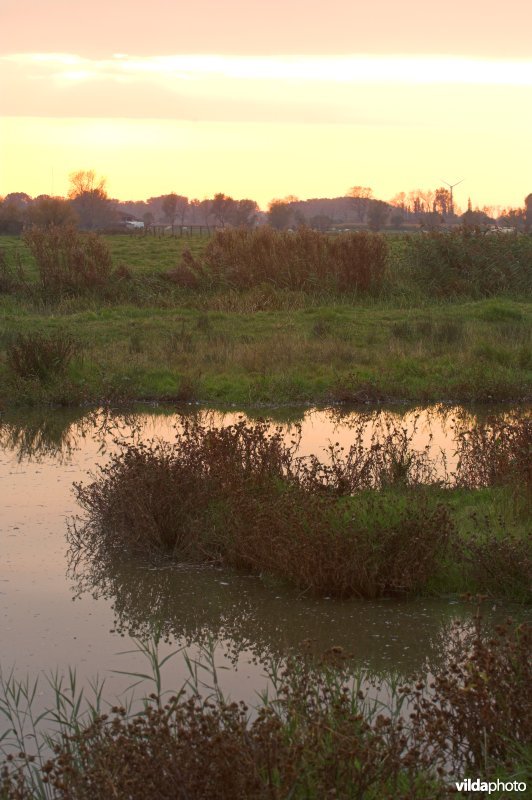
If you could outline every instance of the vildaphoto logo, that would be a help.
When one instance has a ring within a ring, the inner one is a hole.
[[[513,781],[504,781],[500,780],[494,781],[483,781],[480,779],[471,779],[469,778],[462,781],[455,782],[456,790],[462,792],[482,792],[490,794],[493,792],[526,792],[527,786],[525,782]]]

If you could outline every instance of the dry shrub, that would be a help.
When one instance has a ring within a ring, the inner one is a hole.
[[[94,233],[79,233],[75,228],[58,226],[47,229],[33,228],[24,235],[24,239],[31,251],[37,265],[42,290],[45,296],[52,298],[67,294],[101,290],[109,284],[112,272],[112,260],[110,251],[106,243]]]
[[[428,234],[405,237],[405,256],[416,280],[422,284],[429,293],[444,296],[467,295],[481,297],[513,291],[529,293],[532,289],[532,238],[527,236],[484,235],[478,230],[466,228],[458,232],[432,232]]]
[[[73,725],[56,738],[52,757],[40,764],[24,753],[8,757],[0,772],[0,796],[5,800],[28,800],[36,795],[29,789],[36,774],[50,800],[88,800],[111,797],[133,800],[188,798],[199,800],[269,800],[321,798],[377,798],[384,800],[441,800],[455,796],[454,780],[468,777],[526,779],[526,750],[532,738],[532,628],[526,624],[501,626],[489,635],[478,616],[469,635],[459,623],[451,633],[448,662],[431,676],[415,678],[413,687],[399,686],[391,707],[370,706],[340,648],[332,648],[320,663],[297,655],[288,658],[282,671],[271,675],[275,690],[252,715],[244,703],[229,703],[217,692],[203,699],[196,690],[190,697],[182,692],[166,701],[155,693],[145,700],[144,712],[131,717],[120,705],[84,724]],[[407,723],[404,710],[412,710]]]
[[[448,666],[436,674],[428,694],[421,682],[414,694],[414,711],[412,716],[415,734],[421,750],[452,775],[482,775],[484,781],[503,767],[505,774],[511,775],[532,740],[532,627],[524,623],[515,628],[509,623],[496,629],[495,636],[489,637],[483,629],[481,621],[477,616],[472,637],[464,639],[464,630],[457,625],[451,642],[454,648],[454,656]]]
[[[471,517],[475,527],[466,539],[457,542],[457,549],[468,577],[468,586],[474,586],[476,591],[499,597],[504,596],[527,603],[532,600],[532,533],[519,534],[507,529],[504,520],[493,521],[490,517],[483,518],[473,513]]]
[[[19,334],[7,348],[7,362],[10,369],[17,376],[26,379],[36,379],[45,381],[55,376],[64,374],[72,359],[79,350],[79,345],[70,335],[63,332],[59,332],[47,335],[37,333]]]
[[[367,459],[354,457],[342,463],[339,452],[333,451],[335,462],[331,468],[312,459],[307,462],[295,457],[296,440],[286,445],[280,427],[272,431],[265,421],[249,426],[243,421],[221,429],[204,427],[198,420],[186,420],[175,444],[128,445],[116,455],[91,485],[75,487],[77,499],[88,514],[84,524],[71,527],[70,540],[73,553],[103,560],[113,556],[162,554],[185,560],[220,562],[257,571],[268,571],[288,579],[307,590],[339,596],[370,596],[415,590],[427,580],[455,532],[448,510],[435,504],[415,483],[411,460],[393,443],[371,450]],[[351,495],[354,490],[370,487],[373,482],[389,490]],[[371,453],[378,463],[371,469]]]
[[[458,460],[455,477],[456,485],[471,489],[492,486],[507,486],[512,491],[516,507],[521,508],[524,513],[529,513],[532,505],[532,416],[524,414],[512,416],[492,416],[471,430],[458,434]]]
[[[196,259],[186,250],[180,265],[168,275],[171,280],[186,288],[211,287],[229,287],[241,290],[265,284],[296,291],[330,290],[367,292],[380,290],[383,282],[388,250],[385,238],[376,234],[360,232],[332,237],[303,227],[294,232],[281,232],[265,226],[254,230],[232,229],[217,232],[210,240],[200,260]]]
[[[22,291],[29,292],[29,288],[22,263],[19,253],[15,253],[11,260],[5,251],[0,249],[0,294],[14,294]]]
[[[524,482],[532,492],[532,418],[528,415],[516,415],[515,417],[493,416],[468,431],[458,434],[458,451],[459,459],[456,471],[456,479],[457,485],[469,488],[478,488],[488,486],[512,485],[515,481]]]
[[[164,705],[156,695],[150,696],[144,713],[128,719],[125,709],[115,706],[110,716],[101,715],[80,731],[60,737],[53,756],[41,766],[42,779],[54,800],[90,800],[113,797],[135,800],[189,798],[196,800],[273,800],[335,797],[344,798],[375,797],[392,800],[435,800],[446,796],[444,789],[429,773],[430,762],[412,758],[405,724],[386,715],[365,719],[362,699],[350,688],[348,671],[306,665],[291,658],[280,679],[276,701],[262,705],[252,721],[245,704],[229,703],[219,697],[209,698],[173,696]],[[25,800],[32,795],[25,793],[24,773],[5,767],[3,776],[6,800]]]

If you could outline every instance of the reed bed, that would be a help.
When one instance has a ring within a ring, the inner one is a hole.
[[[217,232],[209,241],[201,257],[194,257],[188,250],[184,252],[179,266],[167,276],[180,286],[193,289],[225,286],[242,290],[263,284],[294,291],[375,292],[382,287],[387,263],[388,249],[385,237],[365,232],[343,234],[333,237],[303,227],[295,231],[277,231],[268,227],[253,230],[231,229]]]

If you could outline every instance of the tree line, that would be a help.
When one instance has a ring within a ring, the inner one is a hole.
[[[174,192],[140,201],[120,201],[109,196],[104,178],[98,177],[93,170],[81,170],[71,174],[67,198],[43,195],[33,198],[22,192],[10,193],[0,200],[0,233],[18,234],[27,226],[48,227],[56,225],[74,225],[83,230],[118,230],[126,228],[129,220],[141,223],[147,228],[156,225],[185,227],[189,226],[253,228],[262,223],[280,230],[305,226],[324,231],[346,226],[365,227],[377,231],[387,226],[396,229],[418,226],[434,229],[447,225],[459,224],[474,225],[496,224],[526,230],[532,229],[532,194],[527,195],[522,208],[506,208],[490,206],[473,208],[470,199],[465,213],[455,206],[450,192],[445,186],[426,191],[421,189],[398,193],[388,202],[375,198],[371,187],[353,186],[342,197],[301,200],[293,195],[271,201],[266,212],[262,212],[254,199],[235,199],[223,193],[216,193],[212,198],[192,199]]]

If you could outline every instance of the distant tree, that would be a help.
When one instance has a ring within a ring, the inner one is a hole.
[[[31,201],[31,197],[25,193],[22,192],[8,193],[0,204],[0,233],[5,234],[16,235],[22,233],[27,216],[27,212]]]
[[[48,228],[55,226],[60,226],[77,225],[79,218],[71,202],[63,198],[43,195],[35,199],[27,211],[28,220],[37,227]]]
[[[389,204],[397,208],[402,210],[404,213],[407,209],[406,200],[406,192],[398,192],[389,202]]]
[[[405,213],[401,210],[396,210],[390,217],[390,223],[394,228],[399,229],[403,226],[405,219]]]
[[[81,228],[88,230],[103,228],[113,224],[116,219],[115,206],[109,198],[105,187],[106,183],[106,178],[98,178],[93,170],[82,170],[70,174],[70,187],[68,195],[79,218],[79,224]]]
[[[354,207],[359,221],[363,222],[366,218],[370,202],[373,196],[373,192],[370,187],[358,186],[352,186],[346,194],[354,200]]]
[[[310,227],[314,229],[319,231],[324,232],[330,229],[333,223],[332,217],[324,214],[319,214],[310,218],[309,223]]]
[[[528,232],[532,230],[532,193],[525,198],[525,228]]]
[[[467,228],[474,228],[488,224],[492,221],[485,212],[478,209],[473,210],[469,201],[467,210],[459,218],[462,225]]]
[[[168,223],[173,226],[175,221],[177,210],[178,197],[174,192],[163,197],[161,207],[165,218]]]
[[[379,231],[385,226],[389,216],[390,208],[388,204],[379,200],[371,200],[367,214],[367,218],[370,229],[374,231]]]
[[[185,196],[177,195],[176,214],[179,220],[179,224],[182,226],[184,225],[188,210],[189,206],[189,199]]]
[[[251,228],[256,224],[257,216],[259,209],[258,205],[255,200],[247,199],[242,199],[235,202],[230,218],[231,223],[237,227],[242,227]]]
[[[526,208],[511,208],[503,210],[497,221],[502,226],[525,230],[526,226]]]
[[[290,204],[282,200],[272,200],[269,205],[267,219],[268,223],[270,226],[279,230],[284,229],[289,227],[293,216],[293,210],[290,205]]]
[[[436,231],[440,229],[444,222],[442,215],[435,211],[430,211],[424,213],[421,218],[421,226],[431,231]]]
[[[235,200],[229,196],[222,193],[216,193],[211,203],[211,213],[217,225],[223,228],[230,222],[231,217],[234,213],[235,209]]]
[[[434,194],[433,208],[432,210],[444,216],[451,213],[451,198],[450,191],[444,187],[438,187]]]

